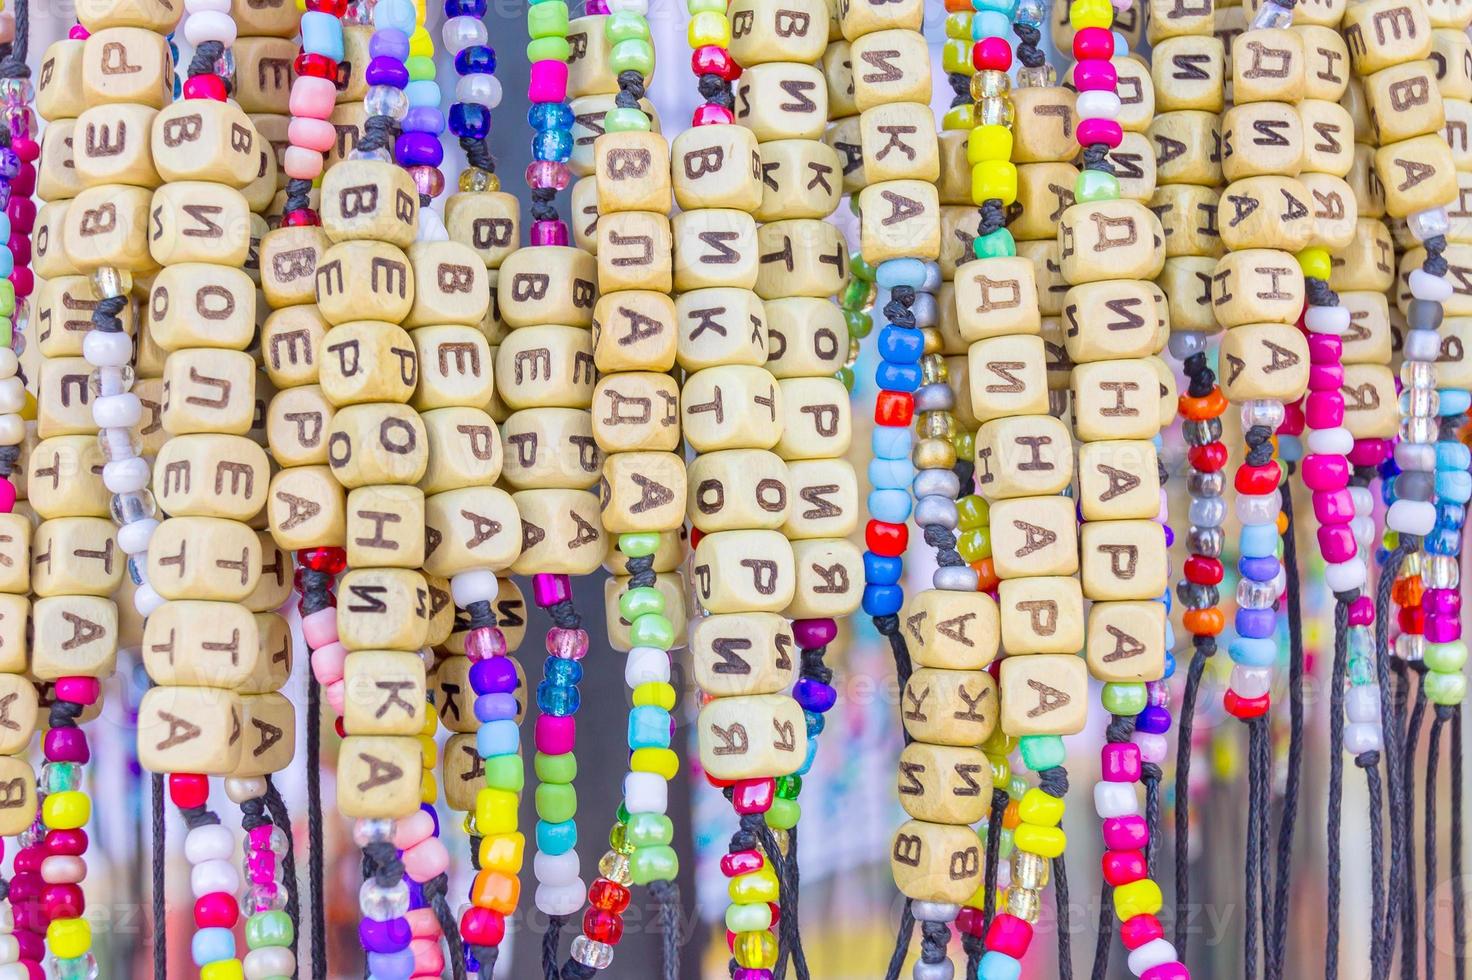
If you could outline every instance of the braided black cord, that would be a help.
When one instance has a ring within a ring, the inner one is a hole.
[[[14,15],[15,19],[14,40],[10,46],[10,51],[0,63],[0,78],[12,78],[27,79],[31,77],[31,72],[27,63],[29,36],[29,0],[14,0]]]
[[[327,973],[327,949],[325,903],[325,852],[321,776],[321,687],[310,668],[307,672],[308,696],[306,730],[306,782],[308,802],[308,881],[311,904],[311,980],[325,980]],[[326,572],[311,569],[303,565],[298,567],[302,580],[301,615],[305,617],[331,606],[331,585],[334,577]]]
[[[912,908],[912,900],[907,897],[903,904],[895,944],[883,980],[897,980],[907,956],[915,924]]]
[[[1259,741],[1267,736],[1260,717],[1249,722],[1247,830],[1244,881],[1245,920],[1243,943],[1244,977],[1256,978],[1259,948],[1257,933],[1259,910],[1259,881],[1260,857],[1263,846],[1260,834],[1261,825],[1257,815],[1259,810],[1267,805],[1267,791],[1266,778],[1260,767],[1261,754],[1258,747]]]
[[[152,939],[153,974],[154,980],[166,980],[168,955],[167,950],[166,882],[165,871],[166,849],[166,825],[164,801],[165,781],[162,773],[153,773],[152,778],[152,859],[151,863],[153,932]]]
[[[1415,535],[1401,534],[1396,548],[1388,555],[1377,584],[1375,601],[1376,613],[1375,654],[1377,681],[1381,694],[1381,715],[1388,800],[1391,825],[1391,858],[1387,884],[1404,881],[1404,867],[1408,854],[1403,838],[1406,821],[1401,817],[1406,811],[1401,791],[1400,772],[1401,729],[1392,716],[1393,708],[1389,679],[1389,614],[1391,589],[1406,556],[1419,548],[1420,541]],[[1379,926],[1371,926],[1380,934],[1372,939],[1372,960],[1383,963],[1390,955],[1399,918],[1401,891],[1398,887],[1389,887],[1385,915]]]
[[[295,958],[299,952],[300,922],[300,896],[297,877],[294,842],[289,811],[271,775],[265,775],[267,792],[263,799],[274,825],[281,829],[285,837],[286,847],[282,860],[283,879],[288,885],[287,902],[285,910],[293,926],[292,952]]]
[[[1013,30],[1021,42],[1016,48],[1015,54],[1019,62],[1026,67],[1033,68],[1042,67],[1046,62],[1046,57],[1040,48],[1041,32],[1038,27],[1018,22],[1013,24]]]
[[[1437,784],[1441,736],[1446,723],[1451,720],[1453,708],[1448,705],[1437,705],[1430,730],[1426,770],[1424,855],[1425,875],[1424,920],[1424,946],[1425,980],[1435,980],[1437,945],[1436,941],[1437,925],[1435,910],[1435,894],[1437,886],[1438,841],[1437,834]]]
[[[227,50],[224,42],[217,40],[207,40],[196,46],[187,71],[187,77],[192,78],[203,75],[216,75],[219,63]],[[220,76],[228,94],[234,89],[231,78]]]
[[[1405,852],[1412,857],[1415,853],[1415,821],[1411,818],[1416,806],[1416,768],[1409,760],[1414,760],[1419,745],[1428,704],[1425,689],[1425,668],[1421,662],[1407,662],[1405,666],[1407,678],[1413,671],[1416,675],[1415,692],[1402,744],[1403,759],[1407,760],[1400,773],[1400,788]],[[1416,894],[1416,864],[1413,857],[1405,862],[1404,893],[1407,897],[1401,908],[1401,968],[1403,976],[1414,975],[1415,969],[1419,914],[1418,903],[1409,899]],[[1428,783],[1427,797],[1428,805],[1432,803],[1431,790]]]
[[[1300,580],[1296,544],[1293,496],[1289,478],[1280,485],[1281,506],[1287,522],[1282,537],[1286,587],[1285,592],[1289,637],[1289,689],[1290,726],[1287,775],[1277,840],[1275,891],[1271,911],[1273,932],[1267,948],[1266,980],[1281,980],[1286,959],[1291,896],[1290,883],[1293,844],[1302,774],[1303,753],[1304,707],[1303,686],[1305,665]],[[1292,478],[1293,463],[1286,463],[1286,476]],[[1331,294],[1322,280],[1311,279]]]
[[[462,978],[466,976],[464,945],[461,938],[456,918],[448,902],[446,895],[449,883],[448,874],[442,873],[422,884],[422,892],[424,899],[433,912],[441,928],[448,949],[452,978]]]
[[[1345,712],[1345,681],[1347,673],[1347,630],[1349,607],[1345,602],[1336,602],[1334,613],[1334,656],[1329,684],[1330,708],[1329,731],[1329,775],[1326,832],[1327,899],[1325,953],[1325,980],[1337,980],[1340,925],[1341,867],[1340,863],[1343,783],[1343,732]]]
[[[1071,929],[1069,923],[1070,896],[1065,855],[1061,854],[1052,859],[1051,867],[1054,885],[1056,926],[1058,933],[1058,950],[1059,980],[1072,980],[1073,972],[1071,948]],[[1067,770],[1062,765],[1040,771],[1038,789],[1059,800],[1066,799],[1069,785]]]

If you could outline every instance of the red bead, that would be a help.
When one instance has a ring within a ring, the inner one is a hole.
[[[1073,53],[1076,61],[1107,61],[1113,56],[1114,43],[1111,31],[1101,27],[1088,27],[1075,32],[1073,43]]]
[[[340,573],[346,568],[347,560],[345,549],[337,547],[321,547],[301,550],[297,553],[300,564],[309,569],[335,575]]]
[[[781,920],[781,913],[778,904],[774,902],[768,902],[768,906],[771,913],[771,928],[775,929]]]
[[[1005,913],[999,913],[994,917],[986,934],[985,945],[988,950],[1003,953],[1016,959],[1021,959],[1026,953],[1031,942],[1033,931],[1031,924],[1024,919]]]
[[[20,849],[16,854],[14,860],[14,871],[18,877],[22,873],[34,872],[38,871],[47,854],[42,847],[28,847]]]
[[[1399,626],[1402,632],[1419,635],[1425,632],[1426,613],[1424,607],[1420,606],[1402,607],[1398,612],[1397,617]]]
[[[625,887],[607,878],[598,877],[589,889],[588,899],[591,907],[610,912],[621,913],[628,907],[630,900],[630,891]]]
[[[194,909],[196,928],[220,927],[231,928],[236,924],[239,916],[238,903],[234,896],[226,892],[214,892],[202,896],[195,901]]]
[[[912,393],[888,390],[881,390],[876,397],[874,416],[876,424],[883,426],[906,427],[912,422],[914,407],[914,399]]]
[[[1156,916],[1149,914],[1139,914],[1120,923],[1120,937],[1126,948],[1132,950],[1156,939],[1164,938],[1164,928]]]
[[[734,123],[734,116],[729,108],[712,103],[706,103],[697,107],[692,114],[692,125],[696,127],[715,125],[730,125]]]
[[[343,738],[347,737],[344,723],[342,718],[339,717],[334,720],[334,729],[339,737]]]
[[[1217,559],[1199,555],[1192,555],[1184,562],[1183,571],[1188,581],[1201,585],[1217,585],[1223,580],[1223,564]]]
[[[591,908],[585,912],[583,923],[584,934],[591,940],[616,945],[623,935],[623,920],[617,913]]]
[[[692,526],[689,531],[690,543],[690,547],[692,550],[697,547],[701,539],[705,536],[704,532],[697,528]]]
[[[299,209],[288,212],[284,215],[282,223],[284,227],[315,226],[320,225],[320,219],[316,212],[309,209]]]
[[[185,81],[182,88],[182,93],[185,99],[206,99],[216,101],[226,101],[228,94],[224,79],[214,73],[208,73],[193,76]]]
[[[704,45],[693,50],[691,56],[691,70],[696,75],[714,74],[727,81],[733,81],[741,76],[743,68],[731,57],[727,49],[714,45]]]
[[[964,934],[979,938],[984,936],[984,910],[969,906],[963,906],[957,915],[956,922],[957,929]]]
[[[311,53],[303,51],[295,59],[293,65],[298,75],[330,79],[336,81],[339,71],[338,63],[331,58],[321,54]]]
[[[85,831],[80,829],[52,829],[46,833],[43,843],[45,851],[48,855],[81,855],[86,852],[88,845],[88,837]]]
[[[1217,472],[1223,469],[1228,460],[1228,454],[1227,447],[1222,442],[1218,441],[1197,446],[1193,446],[1188,449],[1188,459],[1191,465],[1196,469],[1203,472]]]
[[[184,810],[202,806],[207,802],[209,794],[209,781],[207,776],[201,774],[173,773],[168,776],[170,798],[176,807]]]
[[[1143,852],[1136,850],[1126,851],[1106,850],[1102,857],[1101,864],[1103,877],[1112,886],[1116,887],[1142,879],[1148,874]]]
[[[487,946],[498,946],[504,937],[505,931],[505,920],[502,914],[488,908],[470,906],[465,909],[461,919],[461,937],[467,944]]]
[[[740,780],[733,785],[732,804],[738,814],[765,813],[771,808],[775,793],[775,779],[771,778]]]
[[[348,6],[348,0],[306,0],[306,7],[309,11],[326,13],[339,18],[345,16]]]
[[[1285,419],[1278,429],[1278,434],[1286,436],[1298,436],[1303,433],[1305,425],[1305,418],[1302,400],[1285,405]]]
[[[1250,495],[1263,495],[1276,492],[1281,480],[1281,468],[1275,460],[1259,466],[1244,464],[1238,469],[1234,478],[1234,486],[1238,493]]]
[[[721,872],[727,877],[735,877],[740,875],[753,873],[765,866],[765,859],[760,851],[752,850],[741,850],[723,855],[720,861]]]
[[[1011,67],[1013,56],[1012,48],[1004,37],[985,37],[976,42],[972,50],[972,62],[977,71],[991,70],[1006,71]]]
[[[866,545],[871,552],[886,557],[897,557],[904,554],[908,541],[908,525],[898,525],[871,519],[866,525],[865,534]]]
[[[1235,717],[1242,720],[1247,720],[1259,717],[1265,714],[1270,706],[1270,695],[1266,693],[1254,698],[1246,698],[1242,697],[1232,690],[1228,690],[1223,699],[1224,708]]]

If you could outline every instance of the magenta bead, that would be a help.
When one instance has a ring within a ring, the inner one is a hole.
[[[1189,970],[1177,960],[1172,962],[1158,965],[1145,970],[1140,976],[1139,980],[1191,980]]]
[[[257,850],[250,853],[247,858],[247,873],[250,881],[255,884],[270,884],[275,878],[276,866],[275,853],[268,850],[264,851]]]
[[[1355,557],[1357,548],[1353,532],[1347,523],[1326,524],[1319,527],[1316,534],[1323,556],[1327,562],[1338,563],[1349,561]]]
[[[41,863],[47,855],[47,851],[41,846],[22,847],[17,853],[14,859],[14,867],[15,877],[12,882],[12,890],[16,881],[20,880],[22,875],[39,871]]]
[[[762,968],[750,968],[738,967],[733,974],[733,980],[770,980],[773,976],[772,971]]]
[[[57,680],[55,686],[55,694],[58,699],[85,705],[92,705],[100,695],[100,682],[97,678],[80,676],[67,676]]]
[[[5,479],[0,479],[0,513],[11,513],[15,502],[17,498],[17,492],[13,483],[7,478]]]
[[[1114,42],[1112,33],[1109,29],[1100,27],[1086,27],[1076,32],[1073,41],[1073,54],[1077,62],[1107,62],[1112,58],[1114,51]],[[1080,136],[1080,143],[1084,142]]]
[[[1148,825],[1140,815],[1130,816],[1108,818],[1102,821],[1102,834],[1105,847],[1111,850],[1133,850],[1142,849],[1148,845],[1149,837]]]
[[[567,600],[571,597],[571,589],[569,576],[562,574],[544,574],[533,575],[533,587],[535,603],[540,607],[546,608]]]
[[[272,825],[268,824],[252,828],[247,834],[251,848],[258,850],[264,850],[269,849],[272,835]]]
[[[742,850],[721,855],[720,868],[726,877],[731,878],[760,871],[765,865],[765,860],[762,854],[755,850]]]
[[[12,271],[10,279],[16,297],[22,299],[29,297],[34,289],[34,275],[29,268],[22,266],[17,266]]]
[[[83,764],[89,761],[90,753],[87,740],[81,728],[53,728],[48,730],[44,737],[44,753],[47,760]]]
[[[1339,363],[1342,359],[1342,339],[1334,334],[1316,333],[1309,333],[1307,337],[1311,363],[1318,364],[1326,364]]]
[[[1355,466],[1375,466],[1382,462],[1390,456],[1392,447],[1391,441],[1384,439],[1357,439],[1355,445],[1348,458],[1350,463]]]
[[[1121,125],[1115,120],[1096,118],[1080,120],[1076,130],[1080,146],[1088,146],[1102,143],[1111,149],[1117,148],[1122,140],[1123,131]]]
[[[530,68],[528,88],[528,100],[533,103],[560,103],[566,99],[569,70],[566,62],[555,60],[546,60],[533,63]]]
[[[1460,594],[1454,589],[1428,589],[1423,593],[1422,604],[1429,614],[1448,616],[1455,616],[1460,613],[1461,603]]]
[[[825,646],[837,636],[837,625],[835,620],[829,619],[810,619],[793,621],[792,630],[796,644],[801,649],[815,649]]]
[[[1077,91],[1105,91],[1114,92],[1117,87],[1117,71],[1108,60],[1093,60],[1075,64],[1074,83]],[[1112,38],[1110,44],[1112,52]]]
[[[31,164],[25,163],[19,169],[16,175],[11,181],[11,188],[12,194],[19,194],[29,196],[35,192],[36,170]]]
[[[589,650],[589,637],[586,631],[581,629],[568,629],[553,627],[546,635],[546,649],[549,655],[563,659],[582,660]]]
[[[21,959],[36,960],[44,959],[45,949],[44,939],[38,934],[25,931],[19,931],[14,934],[18,942]]]
[[[1107,743],[1101,750],[1101,775],[1104,780],[1112,782],[1136,782],[1140,780],[1142,767],[1139,747],[1132,742]]]
[[[1348,524],[1355,516],[1353,498],[1348,489],[1344,488],[1337,491],[1314,493],[1312,499],[1315,515],[1321,524]]]
[[[10,218],[13,231],[28,234],[33,230],[36,213],[36,205],[30,198],[12,197],[6,208],[7,213]]]
[[[527,166],[524,176],[528,185],[533,188],[563,190],[570,185],[572,176],[570,170],[566,164],[548,160],[533,162]]]
[[[1459,617],[1436,614],[1430,614],[1425,617],[1424,633],[1425,641],[1435,643],[1449,643],[1460,639],[1461,631]]]
[[[532,245],[543,246],[568,246],[570,238],[567,225],[559,219],[535,221],[532,226],[530,236]]]
[[[1344,373],[1342,365],[1338,363],[1331,364],[1314,364],[1310,366],[1309,377],[1309,390],[1314,391],[1322,391],[1337,390],[1342,386]]]
[[[540,713],[535,722],[535,743],[538,751],[550,755],[568,754],[574,750],[576,743],[576,726],[575,715],[557,716]]]
[[[1342,425],[1344,414],[1344,405],[1342,393],[1337,390],[1316,390],[1309,393],[1304,404],[1305,421],[1310,429],[1325,429],[1336,428]]]
[[[1348,623],[1352,626],[1370,626],[1374,624],[1375,615],[1373,602],[1369,596],[1362,595],[1350,605]]]
[[[72,40],[85,40],[89,36],[89,32],[85,27],[80,24],[76,24],[71,27],[68,32],[68,38]]]
[[[1313,491],[1337,491],[1347,486],[1350,473],[1349,465],[1345,457],[1325,454],[1308,454],[1302,461],[1303,482]]]
[[[500,629],[495,627],[480,627],[468,631],[465,640],[465,654],[472,661],[488,660],[494,657],[505,656],[507,652],[507,644],[504,636]]]
[[[697,127],[711,125],[731,125],[734,121],[734,116],[729,108],[711,103],[706,103],[696,107],[692,115],[692,126]]]

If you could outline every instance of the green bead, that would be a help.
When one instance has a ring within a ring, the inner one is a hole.
[[[1066,750],[1062,737],[1054,735],[1032,735],[1019,738],[1019,750],[1025,765],[1034,772],[1039,772],[1062,765],[1066,758]]]
[[[517,754],[492,756],[483,761],[485,780],[488,787],[520,793],[524,787],[524,767],[522,758]]]
[[[404,61],[411,81],[430,80],[435,80],[435,64],[432,58],[425,56],[410,56]]]
[[[1104,171],[1087,169],[1080,172],[1075,183],[1075,196],[1078,203],[1113,200],[1120,198],[1121,191],[1118,179],[1112,174]]]
[[[1461,671],[1468,658],[1468,648],[1465,642],[1459,640],[1454,642],[1430,643],[1425,645],[1423,663],[1429,670],[1444,673],[1453,673]]]
[[[560,823],[571,820],[575,817],[577,810],[577,798],[575,788],[570,784],[543,783],[535,790],[535,808],[539,818],[549,823]]]
[[[1101,701],[1105,709],[1113,715],[1124,716],[1133,716],[1143,711],[1148,704],[1146,685],[1140,682],[1122,683],[1111,682],[1104,685],[1101,694]]]
[[[663,814],[651,813],[640,813],[632,816],[627,826],[627,841],[636,848],[671,844],[673,837],[673,824],[669,817]]]
[[[551,2],[536,3],[529,8],[527,16],[527,28],[529,36],[536,39],[545,38],[566,38],[569,31],[569,17],[567,4],[561,0],[554,0]]]
[[[611,44],[627,40],[639,40],[648,41],[650,37],[648,21],[641,15],[627,11],[621,11],[610,14],[606,19],[604,29],[606,38]]]
[[[566,61],[570,54],[571,49],[566,37],[543,37],[532,40],[527,46],[528,60],[532,63],[539,61]]]
[[[609,843],[612,850],[620,854],[627,855],[632,854],[634,849],[628,838],[627,822],[618,822],[609,831]]]
[[[1350,658],[1348,669],[1348,675],[1351,685],[1358,686],[1377,682],[1375,667],[1367,658]]]
[[[648,614],[662,614],[665,610],[665,600],[663,594],[653,587],[637,587],[624,592],[619,599],[619,611],[624,620],[631,623],[640,616]]]
[[[250,915],[245,924],[245,935],[247,944],[250,949],[266,947],[286,947],[291,945],[294,937],[294,931],[290,917],[285,911],[274,910]]]
[[[625,804],[621,801],[616,809],[616,820],[621,824],[626,824],[630,818],[630,814]]]
[[[780,777],[776,781],[776,795],[783,799],[795,799],[800,795],[802,787],[802,777],[794,774]]]
[[[876,272],[872,264],[865,260],[860,250],[851,253],[849,261],[849,268],[854,277],[868,283],[874,282],[876,278]]]
[[[959,537],[957,547],[963,559],[968,563],[978,562],[991,557],[992,551],[990,527],[984,526],[964,531]]]
[[[745,932],[759,932],[769,930],[772,919],[771,907],[765,903],[737,903],[728,906],[725,915],[726,926],[729,931],[739,934]]]
[[[539,782],[569,784],[575,781],[578,766],[576,756],[573,752],[553,755],[537,752],[534,757],[534,771]]]
[[[1028,780],[1024,776],[1017,775],[1015,776],[1010,776],[1007,782],[1008,795],[1012,798],[1019,799],[1025,794],[1030,787]]]
[[[660,541],[660,535],[656,532],[621,533],[618,540],[618,547],[621,553],[628,558],[646,557],[656,554]]]
[[[656,881],[668,881],[677,878],[679,866],[678,856],[671,846],[654,846],[638,849],[632,856],[630,862],[630,870],[633,883],[637,885],[647,885]]]
[[[1000,857],[1004,859],[1009,858],[1013,851],[1014,846],[1013,839],[1013,830],[1004,827],[1001,832],[999,840],[999,847]]]
[[[845,367],[836,372],[835,376],[844,386],[848,391],[852,392],[855,384],[855,378],[854,373],[851,368]]]
[[[1010,231],[1005,228],[1001,228],[986,235],[975,238],[972,243],[972,248],[974,256],[979,259],[1002,257],[1012,257],[1017,254],[1015,240]]]
[[[12,346],[13,338],[13,322],[11,317],[4,316],[0,318],[0,346],[8,347]]]
[[[631,621],[630,634],[632,645],[655,647],[662,650],[670,650],[674,643],[674,630],[670,621],[663,615],[650,613],[639,617]]]
[[[771,806],[765,815],[765,821],[772,829],[790,830],[798,824],[801,812],[800,805],[795,799],[786,799],[778,797],[773,800]]]
[[[613,44],[609,55],[610,71],[616,75],[626,71],[636,71],[646,78],[653,74],[655,55],[653,45],[646,39],[629,39]]]
[[[871,333],[873,328],[873,317],[862,310],[844,310],[843,314],[850,337],[857,339],[863,339]]]
[[[957,507],[958,521],[961,528],[968,530],[986,526],[988,522],[989,512],[989,506],[984,498],[976,494],[969,494],[957,500]]]
[[[1424,675],[1424,687],[1427,699],[1436,705],[1457,706],[1464,700],[1466,692],[1466,678],[1460,673],[1447,673],[1431,670]]]
[[[779,881],[771,867],[768,866],[759,871],[736,876],[728,881],[727,891],[732,903],[776,902],[779,896]]]
[[[850,280],[844,289],[841,299],[841,306],[846,310],[861,310],[867,304],[872,287],[870,283],[860,279],[855,278]]]

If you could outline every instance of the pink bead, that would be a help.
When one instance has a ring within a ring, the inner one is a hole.
[[[1423,594],[1422,601],[1423,608],[1430,614],[1456,616],[1460,611],[1462,603],[1459,592],[1454,589],[1438,589],[1427,589]]]
[[[438,941],[425,939],[412,941],[410,947],[414,960],[413,977],[440,977],[444,974],[445,960]]]
[[[711,125],[731,125],[734,121],[734,117],[730,109],[714,104],[707,103],[696,107],[692,115],[692,126],[697,127]]]
[[[305,180],[314,180],[323,171],[323,158],[321,154],[300,146],[289,146],[284,154],[283,167],[288,177]]]
[[[324,687],[323,694],[332,710],[339,716],[343,713],[345,702],[345,681],[339,680]]]
[[[407,850],[433,835],[435,828],[435,821],[432,815],[421,808],[408,816],[396,821],[392,838],[393,845],[400,850]]]
[[[60,855],[45,857],[40,868],[41,877],[47,884],[56,884],[79,883],[85,879],[87,868],[85,861],[80,856]]]
[[[337,91],[335,83],[329,79],[300,74],[294,81],[289,98],[289,111],[294,116],[325,120],[329,118],[335,105]]]
[[[1114,50],[1113,34],[1109,29],[1101,27],[1085,27],[1075,32],[1072,46],[1075,62],[1106,62],[1112,58]]]
[[[68,32],[68,38],[72,40],[86,40],[90,33],[82,24],[76,24],[71,27]]]
[[[1312,498],[1315,515],[1321,524],[1348,524],[1355,516],[1353,498],[1348,489],[1313,493]]]
[[[1076,132],[1080,146],[1088,146],[1096,144],[1103,144],[1112,149],[1117,148],[1122,140],[1123,129],[1116,120],[1097,118],[1090,118],[1079,121]]]
[[[1455,616],[1449,616],[1438,614],[1428,614],[1425,620],[1424,631],[1424,637],[1427,642],[1438,643],[1449,643],[1460,639],[1461,633],[1459,618]]]
[[[1139,747],[1130,741],[1119,743],[1108,743],[1101,748],[1101,775],[1104,780],[1112,782],[1138,782],[1141,776],[1141,761]]]
[[[1190,971],[1179,961],[1172,962],[1155,966],[1148,969],[1141,974],[1139,980],[1191,980]]]
[[[48,729],[43,740],[45,758],[50,761],[79,763],[84,764],[90,760],[90,751],[85,734],[80,728],[70,727]]]
[[[1103,840],[1106,848],[1113,850],[1137,850],[1145,848],[1148,844],[1149,838],[1148,826],[1143,818],[1137,814],[1129,816],[1108,818],[1102,821]]]
[[[29,137],[19,139],[12,139],[12,147],[22,160],[29,164],[39,159],[40,148],[39,143]]]
[[[34,289],[34,277],[31,270],[23,266],[17,266],[12,271],[10,279],[15,295],[22,299],[29,297]]]
[[[415,881],[422,883],[430,880],[449,869],[450,857],[444,844],[439,838],[429,837],[404,852],[402,858],[406,874]]]
[[[1342,365],[1336,363],[1332,364],[1315,364],[1310,366],[1309,377],[1309,390],[1315,391],[1338,390],[1343,383],[1344,372]]]
[[[432,907],[426,907],[407,910],[405,917],[409,924],[412,937],[416,939],[438,939],[444,934]]]
[[[302,628],[304,637],[311,648],[315,650],[336,642],[338,638],[337,617],[336,609],[331,606],[308,615],[302,619]]]
[[[328,685],[343,680],[347,651],[344,645],[339,642],[333,642],[312,652],[311,657],[312,672],[319,684]]]
[[[267,850],[252,851],[247,857],[246,862],[247,875],[252,884],[270,884],[275,880],[276,868],[276,857],[273,851]]]
[[[567,224],[559,219],[534,221],[531,230],[531,244],[535,246],[568,246],[570,239]]]
[[[1342,362],[1342,339],[1334,334],[1325,334],[1308,333],[1307,338],[1311,363],[1318,364],[1332,364]]]
[[[524,174],[527,184],[534,188],[548,188],[561,191],[571,185],[572,175],[570,168],[564,163],[549,160],[533,161],[527,167]]]
[[[467,632],[464,646],[466,656],[473,661],[485,660],[498,656],[506,656],[507,646],[504,635],[500,629],[495,627],[480,627]]]
[[[537,605],[544,608],[552,606],[571,598],[571,588],[569,575],[561,574],[538,574],[533,576],[533,584],[534,598]]]
[[[528,100],[534,103],[560,103],[566,99],[569,70],[566,62],[555,60],[534,62],[530,67],[528,87]]]
[[[586,631],[581,629],[566,629],[555,627],[548,630],[545,642],[546,650],[549,655],[563,659],[582,660],[589,650],[589,637]]]
[[[15,502],[17,498],[17,492],[13,483],[8,479],[0,479],[0,513],[11,513]]]
[[[1310,453],[1302,461],[1303,482],[1313,491],[1336,491],[1347,486],[1350,473],[1349,466],[1344,456]]]
[[[58,699],[85,705],[90,705],[96,702],[100,694],[100,681],[96,677],[68,676],[57,679],[55,686],[55,694]]]
[[[1368,626],[1373,625],[1375,616],[1373,601],[1367,595],[1362,595],[1351,604],[1349,611],[1349,626]]]
[[[1074,83],[1077,91],[1105,91],[1114,92],[1117,87],[1117,71],[1108,60],[1094,60],[1077,63],[1074,70]]]
[[[253,828],[246,833],[252,850],[266,850],[270,848],[273,827],[268,824]]]
[[[1164,929],[1156,916],[1149,914],[1138,914],[1120,923],[1120,937],[1123,944],[1128,950],[1133,950],[1151,941],[1164,937]]]
[[[1033,932],[1032,927],[1025,919],[1002,912],[994,917],[986,934],[985,945],[988,950],[1000,952],[1017,959],[1022,959],[1026,953],[1031,942]]]
[[[729,878],[752,873],[761,870],[765,865],[765,859],[761,852],[754,850],[743,850],[734,852],[729,852],[721,857],[720,866],[723,874]]]
[[[1339,563],[1351,560],[1356,554],[1356,542],[1350,526],[1346,523],[1339,524],[1326,524],[1319,527],[1316,536],[1325,560],[1332,563]]]
[[[332,148],[336,140],[336,131],[332,123],[325,120],[306,117],[296,117],[291,120],[288,130],[288,138],[293,145],[304,147],[319,153],[326,153]]]
[[[576,724],[574,715],[556,716],[540,713],[535,722],[535,743],[538,751],[550,755],[558,755],[572,752],[576,744]]]
[[[1348,458],[1351,464],[1355,466],[1375,466],[1391,456],[1392,444],[1388,439],[1357,439],[1355,445]]]
[[[206,100],[222,102],[226,101],[228,97],[228,91],[223,78],[218,75],[212,73],[190,76],[182,85],[182,95],[187,100]]]
[[[1341,392],[1337,390],[1316,390],[1309,393],[1304,404],[1305,417],[1308,427],[1315,429],[1326,429],[1339,427],[1343,423],[1344,411],[1344,404]]]

